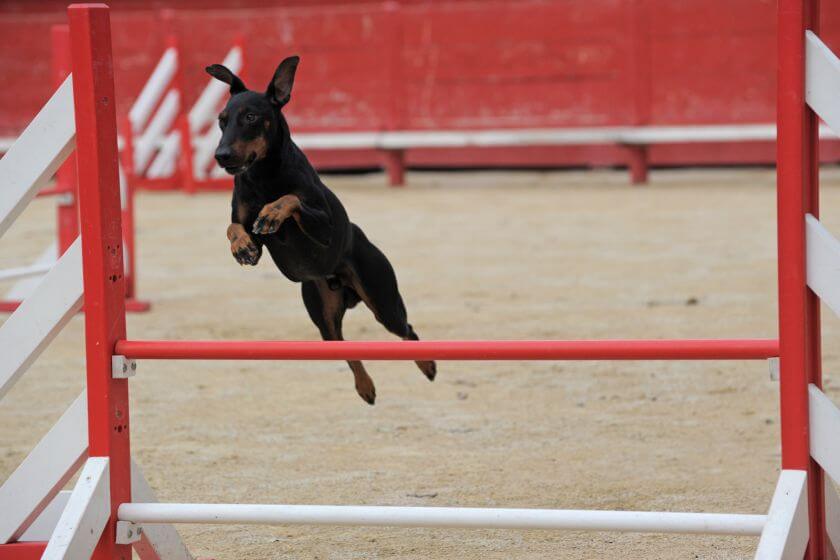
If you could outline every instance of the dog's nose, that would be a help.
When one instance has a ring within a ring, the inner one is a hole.
[[[215,154],[215,158],[218,163],[222,166],[228,166],[231,162],[233,158],[233,154],[232,150],[228,147],[221,147],[216,150]]]

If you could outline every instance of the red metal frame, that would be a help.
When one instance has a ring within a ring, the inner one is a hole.
[[[86,360],[87,374],[89,457],[109,457],[111,515],[92,557],[96,560],[113,560],[132,557],[130,545],[116,545],[117,508],[122,503],[131,501],[128,380],[113,379],[111,373],[112,350],[117,340],[125,337],[125,283],[123,267],[121,213],[119,188],[117,136],[109,12],[107,6],[100,4],[70,5],[68,12],[72,45],[74,108],[76,127],[76,148],[79,162],[78,185],[81,211],[85,218],[81,223],[84,271]]]
[[[826,553],[823,484],[823,472],[810,456],[808,390],[809,383],[821,386],[820,326],[819,303],[817,296],[807,288],[806,277],[805,214],[818,215],[818,120],[805,102],[805,29],[819,31],[819,0],[778,0],[778,50],[777,139],[779,311],[782,468],[807,470],[808,474],[808,492],[810,536],[806,558],[813,560],[824,558]]]
[[[218,178],[196,179],[193,165],[194,148],[189,123],[189,109],[186,101],[183,74],[183,58],[177,33],[175,31],[173,14],[171,10],[162,10],[161,15],[162,24],[168,29],[167,48],[174,48],[178,54],[175,73],[168,87],[175,90],[179,93],[179,107],[174,126],[180,133],[180,148],[174,173],[169,177],[150,179],[136,174],[133,165],[133,136],[135,132],[127,118],[124,127],[126,142],[124,149],[130,155],[123,160],[132,160],[131,165],[124,165],[128,182],[134,187],[147,190],[182,190],[190,194],[208,191],[231,191],[233,184],[232,178]],[[244,81],[246,67],[245,44],[243,36],[237,36],[233,44],[241,49],[243,62],[239,75]]]
[[[62,197],[57,204],[57,240],[58,256],[63,255],[79,235],[79,216],[78,195],[76,187],[76,161],[77,155],[75,150],[58,170],[54,187],[40,190],[37,197],[54,196]],[[126,182],[127,194],[122,216],[125,243],[128,251],[128,266],[126,272],[126,312],[146,312],[152,307],[148,301],[136,299],[136,271],[135,232],[133,215],[133,193],[130,182]],[[59,87],[71,72],[71,54],[70,33],[68,25],[55,25],[51,27],[52,73],[54,86]],[[22,304],[20,300],[0,300],[0,313],[12,313]]]
[[[338,360],[427,360],[431,359],[450,360],[725,360],[766,359],[778,356],[778,341],[771,339],[685,339],[681,340],[596,340],[450,341],[180,341],[121,340],[116,343],[115,353],[137,359]]]
[[[65,196],[57,203],[58,256],[62,255],[72,244],[78,235],[79,227],[79,217],[78,204],[75,186],[76,168],[76,156],[74,152],[59,169],[56,175],[56,191]],[[59,87],[71,72],[69,28],[65,25],[56,25],[51,28],[52,68],[54,86]]]
[[[46,548],[47,542],[20,542],[18,543],[0,544],[0,560],[40,560],[43,553]]]

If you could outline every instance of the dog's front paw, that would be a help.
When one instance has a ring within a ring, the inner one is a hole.
[[[240,235],[231,242],[231,252],[237,262],[241,265],[249,265],[253,266],[257,264],[261,256],[262,249],[254,243],[248,235]]]
[[[269,204],[264,207],[260,213],[252,228],[253,234],[272,234],[278,231],[285,220],[290,216],[290,212],[284,208]]]
[[[265,205],[259,213],[257,218],[252,227],[253,234],[273,234],[279,230],[284,221],[296,214],[300,209],[300,199],[294,195],[285,195],[276,201]]]

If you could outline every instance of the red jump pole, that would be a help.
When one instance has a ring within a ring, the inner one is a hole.
[[[485,360],[731,360],[766,359],[778,356],[778,341],[770,339],[702,340],[575,340],[517,341],[493,340],[461,341],[210,341],[119,340],[114,353],[136,359],[277,360]]]
[[[778,0],[778,16],[777,166],[780,368],[782,469],[807,470],[810,535],[806,558],[812,560],[823,559],[826,553],[823,485],[823,470],[810,458],[808,388],[810,383],[821,386],[820,318],[818,298],[806,286],[805,214],[818,214],[818,124],[816,116],[807,106],[805,100],[805,29],[818,32],[818,0]]]
[[[122,247],[122,235],[118,169],[117,136],[109,12],[104,4],[77,4],[68,8],[72,46],[73,81],[80,204],[85,219],[81,222],[84,270],[86,363],[87,372],[89,456],[109,458],[111,515],[92,557],[96,560],[131,559],[130,545],[116,545],[117,508],[120,504],[131,501],[128,390],[127,379],[112,379],[111,362],[115,342],[125,337],[125,295]]]

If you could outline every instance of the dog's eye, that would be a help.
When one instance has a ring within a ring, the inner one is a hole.
[[[257,115],[253,114],[254,113],[250,113],[245,116],[245,121],[248,123],[253,123],[257,121]]]

